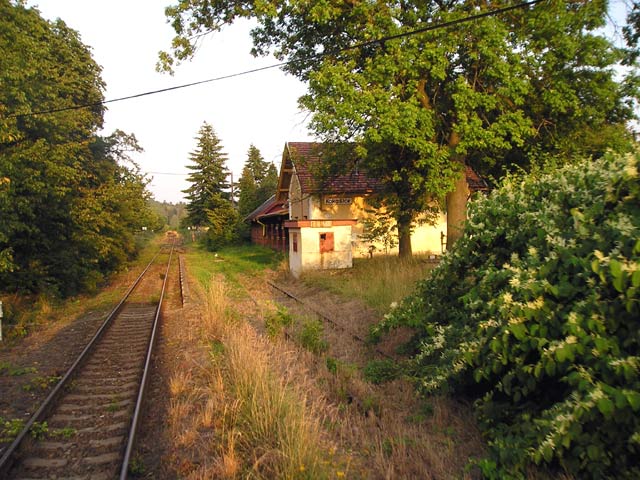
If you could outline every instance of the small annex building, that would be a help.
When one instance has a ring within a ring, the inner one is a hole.
[[[247,216],[246,219],[251,221],[251,242],[255,244],[266,246],[284,252],[288,251],[288,234],[283,223],[288,219],[289,213],[288,202],[276,201],[276,196],[273,195]]]
[[[318,180],[318,172],[322,171],[323,163],[324,144],[312,142],[287,142],[283,152],[276,194],[265,202],[246,218],[251,221],[251,234],[252,242],[288,252],[290,271],[297,277],[307,270],[349,268],[353,265],[353,255],[367,256],[373,251],[385,251],[381,245],[372,245],[361,238],[365,228],[363,220],[370,216],[373,209],[368,200],[381,191],[381,182],[356,169],[346,174],[330,175],[322,184]],[[446,231],[446,215],[443,211],[435,225],[416,225],[411,238],[413,252],[439,254],[443,251],[443,236]],[[467,172],[467,182],[471,191],[486,190],[486,184],[468,167]]]

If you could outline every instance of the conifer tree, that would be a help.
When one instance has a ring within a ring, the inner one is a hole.
[[[196,149],[190,153],[190,160],[193,164],[186,167],[191,170],[187,180],[192,184],[182,192],[186,193],[188,217],[184,220],[187,226],[203,227],[209,225],[208,210],[218,208],[223,200],[231,203],[228,180],[229,171],[225,165],[227,158],[220,141],[211,125],[205,122],[200,128],[196,138],[197,144]]]
[[[274,194],[277,182],[277,172],[273,164],[265,161],[258,148],[251,144],[248,151],[247,157],[239,183],[239,196],[238,209],[242,219]]]

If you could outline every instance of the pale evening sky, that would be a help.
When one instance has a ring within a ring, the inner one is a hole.
[[[305,91],[305,84],[275,68],[269,70],[164,93],[108,104],[103,134],[107,135],[118,129],[134,134],[145,151],[133,158],[152,179],[149,188],[157,200],[175,202],[184,199],[181,191],[188,186],[185,175],[166,175],[166,173],[186,173],[189,153],[195,149],[197,131],[205,120],[213,126],[228,156],[227,164],[237,182],[252,142],[260,151],[264,158],[279,167],[285,141],[313,140],[306,128],[307,114],[299,110],[297,100]],[[218,77],[279,63],[275,58],[255,58],[250,55],[251,42],[248,22],[236,24],[206,38],[195,58],[176,67],[174,76],[155,72],[159,50],[168,50],[174,33],[164,16],[165,7],[172,4],[171,0],[32,0],[27,5],[37,7],[45,19],[61,18],[69,26],[80,33],[82,42],[91,48],[93,58],[103,68],[102,78],[106,83],[105,96],[107,100]]]
[[[213,126],[228,156],[227,166],[233,173],[234,181],[238,181],[250,144],[254,144],[267,160],[279,166],[285,141],[314,140],[306,127],[308,114],[299,110],[297,100],[306,90],[305,84],[275,68],[260,72],[126,101],[108,104],[103,134],[107,135],[118,129],[134,134],[145,151],[133,158],[152,180],[148,187],[157,200],[175,202],[184,199],[181,191],[187,187],[186,176],[189,153],[196,147],[195,137],[204,120]],[[80,33],[83,43],[91,47],[93,58],[103,68],[102,77],[106,84],[105,98],[108,100],[233,74],[279,63],[275,58],[251,57],[250,25],[246,20],[227,27],[222,31],[206,37],[195,58],[176,67],[174,76],[155,72],[159,50],[168,50],[174,33],[164,14],[165,7],[176,2],[171,0],[29,0],[28,5],[37,7],[46,19],[60,18]],[[606,33],[621,44],[621,29],[628,6],[627,0],[612,0],[610,6],[611,17]]]

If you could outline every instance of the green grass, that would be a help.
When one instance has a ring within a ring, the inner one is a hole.
[[[21,367],[12,365],[10,362],[2,361],[4,362],[0,362],[0,375],[4,375],[5,373],[9,376],[20,376],[32,373],[36,373],[37,369],[34,367]]]
[[[323,338],[323,323],[317,319],[307,318],[302,320],[301,327],[297,335],[297,340],[301,345],[301,346],[315,354],[319,354],[326,351],[328,348],[328,343]]]
[[[266,247],[251,245],[225,247],[217,252],[210,252],[200,245],[194,245],[186,255],[190,271],[200,284],[206,288],[214,274],[221,274],[234,286],[238,285],[237,276],[241,274],[249,274],[261,272],[268,268],[276,268],[282,260],[282,254]]]
[[[417,256],[407,259],[401,259],[396,256],[378,256],[371,259],[354,259],[353,268],[349,269],[325,271],[305,272],[303,279],[305,283],[318,286],[348,298],[356,298],[363,301],[372,308],[381,313],[385,313],[389,311],[393,303],[399,302],[414,290],[416,282],[427,277],[435,264],[427,262],[424,257]]]

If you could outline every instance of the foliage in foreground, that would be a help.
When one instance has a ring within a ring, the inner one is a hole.
[[[638,176],[640,153],[621,158],[608,155],[597,161],[585,161],[552,173],[520,179],[508,177],[501,188],[472,204],[465,235],[434,272],[400,307],[388,314],[375,333],[403,324],[416,328],[417,352],[414,361],[420,387],[427,393],[448,388],[474,396],[479,417],[489,442],[491,457],[480,463],[486,476],[494,478],[522,477],[531,463],[564,470],[581,478],[639,478],[640,449],[640,265],[640,184]]]
[[[144,225],[152,229],[154,220],[146,204],[149,197],[144,176],[129,158],[129,152],[141,150],[134,136],[118,130],[104,138],[96,133],[102,128],[104,108],[102,104],[104,84],[100,76],[101,67],[92,59],[90,49],[81,42],[79,35],[61,20],[50,22],[43,19],[35,8],[27,8],[23,2],[12,2],[0,0],[0,156],[0,289],[4,292],[52,293],[67,296],[85,290],[94,290],[103,279],[136,255],[140,247],[138,233]],[[55,110],[49,114],[33,115],[35,111]],[[75,109],[84,104],[92,107]]]
[[[353,157],[338,151],[323,157],[323,163],[346,174],[360,168],[381,181],[385,206],[397,223],[400,256],[411,255],[410,225],[425,214],[436,214],[432,200],[447,197],[448,243],[458,238],[467,194],[461,171],[464,163],[498,174],[516,164],[527,168],[531,160],[559,154],[601,155],[606,148],[627,149],[626,121],[633,118],[633,74],[627,83],[619,82],[615,67],[622,58],[622,51],[603,35],[609,2],[553,0],[510,10],[507,14],[491,14],[496,8],[516,2],[481,2],[477,0],[384,1],[216,0],[180,0],[165,11],[176,33],[170,53],[160,53],[160,67],[166,70],[195,55],[202,35],[220,30],[223,25],[247,19],[255,22],[252,30],[253,52],[259,55],[275,54],[283,62],[282,69],[305,82],[308,92],[300,98],[300,105],[311,113],[309,127],[321,140],[331,143],[357,142]],[[455,21],[455,29],[437,27]],[[462,21],[480,13],[484,18]]]

